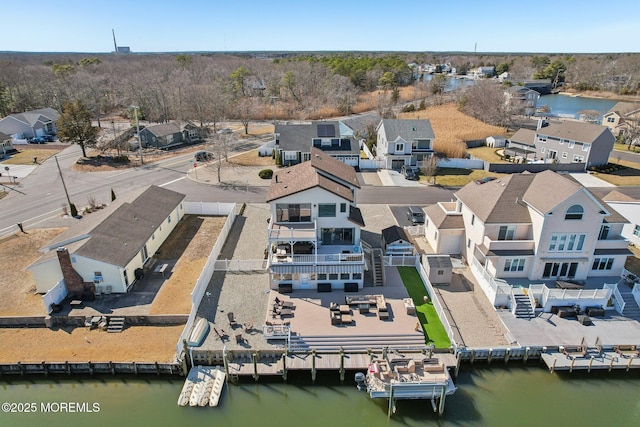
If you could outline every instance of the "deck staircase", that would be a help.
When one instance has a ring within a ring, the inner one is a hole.
[[[309,336],[297,336],[291,335],[289,343],[289,352],[307,352],[313,349],[325,351],[338,351],[341,347],[345,350],[357,350],[378,349],[386,347],[391,349],[396,348],[421,348],[425,347],[425,338],[423,334],[412,334],[374,335],[356,335],[334,336],[323,335]]]
[[[530,319],[535,317],[535,312],[531,305],[530,301],[528,296],[524,294],[515,294],[516,307],[514,313],[516,318]]]
[[[372,254],[373,264],[373,268],[374,286],[384,286],[384,278],[383,265],[382,254],[381,250],[377,249],[378,250],[373,250]]]
[[[109,333],[120,333],[124,329],[125,323],[125,318],[123,317],[110,317],[108,322],[107,331]]]
[[[621,295],[625,303],[624,309],[622,313],[623,316],[636,319],[640,319],[640,308],[634,298],[631,292],[622,293],[621,291]]]

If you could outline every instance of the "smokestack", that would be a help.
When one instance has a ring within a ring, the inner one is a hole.
[[[112,32],[114,44],[114,53],[116,54],[118,53],[118,49],[116,41],[115,32],[113,28],[112,31]]]

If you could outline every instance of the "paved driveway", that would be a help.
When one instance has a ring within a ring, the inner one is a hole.
[[[408,180],[403,177],[398,171],[392,170],[383,169],[383,170],[378,171],[378,175],[381,181],[384,186],[414,187],[419,187],[424,186],[417,181]]]
[[[570,175],[585,187],[589,188],[590,187],[615,187],[615,185],[609,183],[589,173],[570,173]]]

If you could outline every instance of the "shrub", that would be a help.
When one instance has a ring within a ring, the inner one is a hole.
[[[414,104],[409,104],[404,107],[403,107],[402,111],[405,112],[412,112],[416,110]]]
[[[128,156],[126,155],[120,155],[118,156],[114,156],[111,160],[115,163],[129,163],[130,160]]]
[[[265,179],[271,179],[273,175],[273,170],[269,169],[264,169],[260,171],[259,172],[258,174],[260,178]]]

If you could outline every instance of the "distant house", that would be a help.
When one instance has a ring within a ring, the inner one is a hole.
[[[202,141],[206,136],[203,129],[198,127],[193,124],[189,123],[182,125],[175,122],[148,126],[140,130],[140,139],[144,147],[153,147],[161,149],[166,149],[175,146]]]
[[[276,143],[275,148],[280,154],[283,165],[293,165],[310,160],[312,146],[351,166],[358,166],[360,149],[359,144],[348,127],[342,126],[336,121],[316,121],[305,124],[276,124]]]
[[[17,151],[13,148],[12,143],[12,137],[3,133],[0,133],[0,158],[4,156],[9,153],[10,153]]]
[[[415,254],[414,247],[407,236],[403,228],[396,225],[386,228],[381,231],[381,240],[382,248],[386,256],[397,256],[406,255],[410,256]]]
[[[602,125],[609,128],[615,136],[622,134],[629,129],[630,126],[636,124],[640,119],[640,104],[627,102],[618,102],[608,112],[603,115],[602,121]]]
[[[378,158],[384,160],[386,169],[399,169],[404,165],[422,167],[422,162],[430,158],[434,154],[433,145],[435,136],[429,120],[425,119],[419,120],[382,119],[377,127],[377,137],[376,154]]]
[[[585,168],[606,164],[614,145],[615,139],[609,128],[595,124],[571,121],[555,122],[548,123],[546,120],[540,119],[538,129],[534,131],[523,129],[518,130],[510,139],[505,154],[522,157],[528,161],[530,160],[530,153],[534,155],[533,160],[549,163],[583,163]]]
[[[633,245],[640,248],[640,201],[624,194],[616,190],[615,190],[602,197],[604,201],[629,221],[629,223],[625,224],[621,233],[621,236],[629,241]]]
[[[364,224],[361,212],[356,203],[357,191],[360,186],[354,169],[317,148],[311,148],[311,160],[275,172],[267,194],[271,214],[268,226],[268,259],[271,287],[284,292],[299,289],[315,289],[321,285],[336,289],[362,289],[365,262],[361,242],[361,228]]]
[[[45,254],[27,268],[33,273],[36,285],[36,293],[46,293],[64,279],[66,287],[72,293],[72,288],[84,290],[84,297],[91,297],[85,293],[89,290],[95,294],[108,293],[125,293],[139,277],[145,264],[161,245],[185,214],[183,202],[186,195],[156,186],[149,187],[120,196],[105,209],[87,215],[81,221],[58,236],[44,248]]]
[[[56,123],[60,116],[57,111],[51,108],[45,108],[22,113],[12,114],[0,119],[0,132],[11,136],[15,139],[26,139],[46,135],[55,135],[57,131]]]
[[[540,97],[540,94],[534,90],[523,86],[512,86],[504,91],[505,97],[505,102],[510,109],[516,114],[523,115],[529,117],[535,114],[537,107],[537,103]]]
[[[472,70],[472,75],[473,73],[474,78],[480,79],[481,78],[489,78],[494,76],[495,74],[495,67],[491,66],[481,66],[477,68]]]

